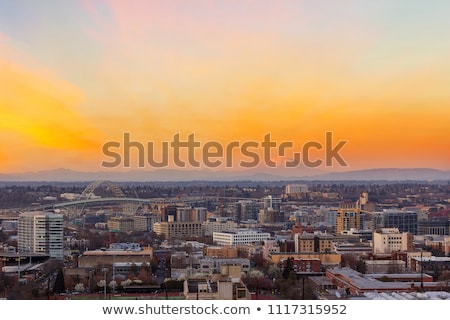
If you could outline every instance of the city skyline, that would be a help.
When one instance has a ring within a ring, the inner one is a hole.
[[[13,2],[0,0],[0,167],[0,173],[7,174],[64,168],[86,172],[100,172],[102,161],[109,160],[101,151],[107,141],[121,141],[124,131],[141,143],[169,141],[177,132],[184,139],[193,132],[201,143],[216,141],[224,146],[234,141],[261,141],[268,132],[278,143],[291,142],[296,146],[312,141],[323,142],[325,132],[333,132],[335,141],[348,141],[340,153],[348,164],[345,169],[336,165],[326,171],[359,170],[377,168],[431,168],[450,171],[450,142],[448,131],[450,116],[448,86],[450,82],[448,57],[450,50],[448,38],[450,3],[436,0],[432,5],[424,1],[349,1],[344,3],[296,1],[175,1],[169,2],[135,1],[131,4],[117,1]]]

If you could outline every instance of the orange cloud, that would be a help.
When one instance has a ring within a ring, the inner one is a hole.
[[[18,170],[21,165],[29,166],[34,163],[44,167],[47,162],[52,162],[51,157],[59,158],[64,153],[78,152],[78,158],[87,156],[92,158],[92,154],[100,149],[97,131],[87,118],[77,112],[77,106],[83,98],[81,90],[43,68],[34,66],[30,67],[15,60],[9,55],[2,54],[0,58],[0,106],[0,133],[2,150],[7,150],[6,158],[14,158]],[[4,44],[0,44],[1,52],[15,52]]]
[[[238,1],[215,10],[208,2],[196,2],[199,10],[194,10],[192,4],[137,1],[130,5],[117,1],[86,2],[85,8],[92,20],[86,26],[90,43],[94,48],[88,53],[80,52],[77,62],[86,61],[86,69],[66,66],[62,71],[78,81],[76,87],[7,45],[0,46],[0,108],[2,115],[0,126],[2,144],[8,152],[3,159],[15,157],[20,165],[43,167],[67,161],[67,166],[98,167],[102,143],[111,140],[121,141],[123,132],[129,132],[134,141],[169,141],[177,131],[184,137],[194,132],[201,142],[216,140],[225,145],[232,141],[261,141],[269,131],[276,142],[291,141],[298,147],[311,140],[323,142],[325,131],[333,131],[337,140],[349,140],[343,152],[351,168],[363,168],[369,166],[429,166],[449,169],[450,157],[448,134],[450,114],[448,88],[448,52],[433,53],[425,44],[413,52],[394,41],[385,41],[386,31],[367,24],[364,15],[333,21],[334,14],[317,9],[307,16],[302,10],[294,12],[275,4],[260,9],[259,1],[247,2],[241,8]],[[65,55],[57,66],[63,68],[70,58]],[[7,43],[8,39],[0,34],[0,43]],[[32,151],[33,159],[26,158]]]

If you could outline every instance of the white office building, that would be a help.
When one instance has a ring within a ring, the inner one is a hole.
[[[304,184],[287,184],[285,188],[285,193],[287,194],[304,193],[308,192],[308,185]]]
[[[37,212],[26,212],[19,215],[18,226],[18,249],[19,253],[25,253],[48,254],[52,258],[62,259],[64,255],[63,252],[63,215],[51,213]]]
[[[213,241],[219,245],[226,246],[245,245],[250,244],[259,243],[263,241],[272,239],[270,233],[264,232],[258,230],[244,229],[236,229],[232,230],[227,230],[220,232],[213,232]]]
[[[373,254],[389,254],[394,251],[411,251],[413,248],[412,242],[413,236],[408,232],[400,232],[398,228],[381,228],[380,232],[373,232]]]

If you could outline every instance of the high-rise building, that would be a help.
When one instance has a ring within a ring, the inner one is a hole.
[[[359,197],[358,204],[358,208],[360,209],[367,204],[368,204],[369,201],[368,192],[362,192]]]
[[[175,221],[175,217],[177,212],[177,206],[175,205],[169,205],[161,208],[161,222],[174,221]]]
[[[207,209],[203,207],[195,207],[190,210],[190,221],[195,222],[202,222],[206,221],[207,217]]]
[[[251,200],[241,200],[238,202],[239,206],[239,221],[252,220],[256,220],[257,218],[258,208],[255,202]]]
[[[347,204],[341,204],[339,209],[337,210],[336,223],[336,233],[340,233],[345,230],[356,229],[360,230],[363,229],[360,209],[356,205],[355,203],[351,203]]]
[[[262,200],[262,209],[271,209],[277,211],[281,210],[280,209],[281,203],[281,198],[272,197],[271,195],[267,195],[269,196],[265,196]]]
[[[177,207],[176,211],[175,220],[173,221],[180,222],[189,222],[190,220],[190,215],[191,207],[187,206],[183,206],[185,207]]]
[[[18,228],[18,249],[19,253],[25,252],[27,253],[48,254],[52,258],[63,259],[63,215],[53,213],[37,212],[26,212],[19,215]]]
[[[134,221],[134,231],[152,231],[153,229],[153,224],[157,222],[160,222],[160,216],[152,214],[146,213],[144,214],[131,216]]]
[[[260,209],[258,216],[258,219],[259,223],[264,224],[271,224],[280,223],[284,222],[284,213],[277,210],[273,210],[272,208],[267,208],[265,209]]]
[[[417,235],[418,227],[418,216],[417,212],[411,211],[406,211],[395,209],[383,209],[383,226],[386,228],[398,228],[400,232],[409,232],[414,235]]]

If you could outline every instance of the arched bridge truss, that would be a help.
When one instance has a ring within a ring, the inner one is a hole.
[[[89,199],[93,197],[94,196],[94,192],[99,186],[104,184],[105,185],[112,191],[115,197],[120,198],[124,198],[126,197],[122,190],[116,185],[110,181],[106,180],[103,180],[99,181],[95,181],[91,183],[84,189],[79,198],[80,199]]]
[[[87,205],[94,204],[103,203],[110,203],[114,202],[120,204],[122,211],[124,215],[134,215],[141,204],[139,201],[130,201],[131,199],[127,198],[121,188],[112,182],[107,180],[99,180],[91,183],[86,187],[80,195],[77,201],[73,201],[73,206],[70,206],[70,208],[75,210],[74,214],[82,215]],[[103,185],[107,187],[112,193],[114,197],[108,198],[96,198],[94,191],[98,188]],[[116,200],[118,201],[111,201]]]

